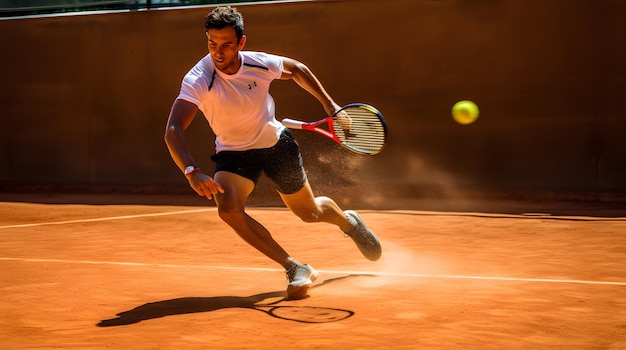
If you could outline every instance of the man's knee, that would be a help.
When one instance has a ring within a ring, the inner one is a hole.
[[[225,222],[229,224],[242,220],[244,216],[244,209],[235,203],[227,200],[223,200],[218,203],[218,214],[221,219]]]
[[[329,198],[325,197],[318,197],[314,199],[314,201],[310,206],[302,207],[294,213],[303,221],[309,223],[313,223],[322,221],[322,217],[328,208],[328,204]]]
[[[319,211],[315,210],[309,210],[305,211],[302,211],[294,213],[304,222],[309,223],[319,222],[320,218]]]

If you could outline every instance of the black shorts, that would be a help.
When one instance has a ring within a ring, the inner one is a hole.
[[[216,164],[215,172],[225,171],[237,174],[251,180],[256,184],[263,172],[274,184],[279,192],[285,194],[292,194],[302,189],[306,181],[306,174],[303,167],[303,163],[298,144],[290,131],[286,128],[282,133],[277,144],[270,148],[241,151],[222,151],[210,157]]]

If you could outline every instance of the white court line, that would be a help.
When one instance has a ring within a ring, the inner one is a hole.
[[[533,278],[502,277],[494,276],[449,275],[422,274],[414,273],[391,272],[377,271],[343,270],[316,270],[322,273],[344,275],[361,275],[384,276],[407,278],[448,279],[471,280],[502,281],[540,283],[550,283],[573,284],[625,286],[626,282],[559,279]],[[284,269],[274,268],[262,268],[230,266],[194,265],[166,264],[127,262],[94,261],[84,260],[41,259],[22,258],[13,257],[0,257],[0,261],[18,261],[23,262],[46,263],[80,264],[103,265],[131,266],[148,267],[171,268],[196,268],[220,270],[230,270],[247,271],[284,272]]]
[[[173,215],[212,211],[218,210],[215,206],[210,208],[196,209],[190,210],[167,212],[154,213],[131,215],[86,219],[68,220],[64,221],[48,222],[20,224],[0,226],[0,229],[34,227],[52,225],[60,225],[80,223],[96,222],[117,220],[132,219],[146,217],[151,217]],[[447,213],[429,212],[411,211],[393,210],[386,213],[393,214],[420,215],[447,216],[481,216],[501,218],[535,218],[574,219],[567,217],[529,217],[521,215],[497,214],[458,213]],[[596,218],[586,217],[582,221],[598,221],[602,220],[611,221],[621,221],[626,218]],[[285,208],[271,208],[268,210],[288,210]],[[263,210],[263,208],[251,208],[251,210]]]
[[[54,225],[59,225],[79,223],[95,222],[104,221],[119,220],[161,216],[182,214],[212,211],[216,210],[216,208],[204,208],[200,209],[166,212],[154,213],[131,215],[86,219],[81,219],[64,221],[48,222],[37,223],[21,224],[0,226],[0,229],[11,228],[35,227],[39,226]]]

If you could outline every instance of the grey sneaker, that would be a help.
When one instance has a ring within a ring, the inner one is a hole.
[[[287,299],[291,300],[304,298],[308,296],[308,291],[312,284],[312,282],[316,280],[319,274],[310,265],[294,262],[293,264],[286,272],[289,282],[287,290]]]
[[[344,233],[353,240],[363,255],[368,259],[372,261],[378,260],[382,254],[382,250],[380,242],[374,232],[368,229],[362,219],[357,212],[350,210],[346,210],[345,213],[346,217],[351,218],[356,223],[353,229]]]

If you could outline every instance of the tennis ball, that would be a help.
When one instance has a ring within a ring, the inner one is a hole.
[[[475,122],[479,115],[479,110],[477,106],[474,102],[467,100],[463,100],[454,104],[452,108],[452,116],[455,121],[460,124],[465,125]]]

